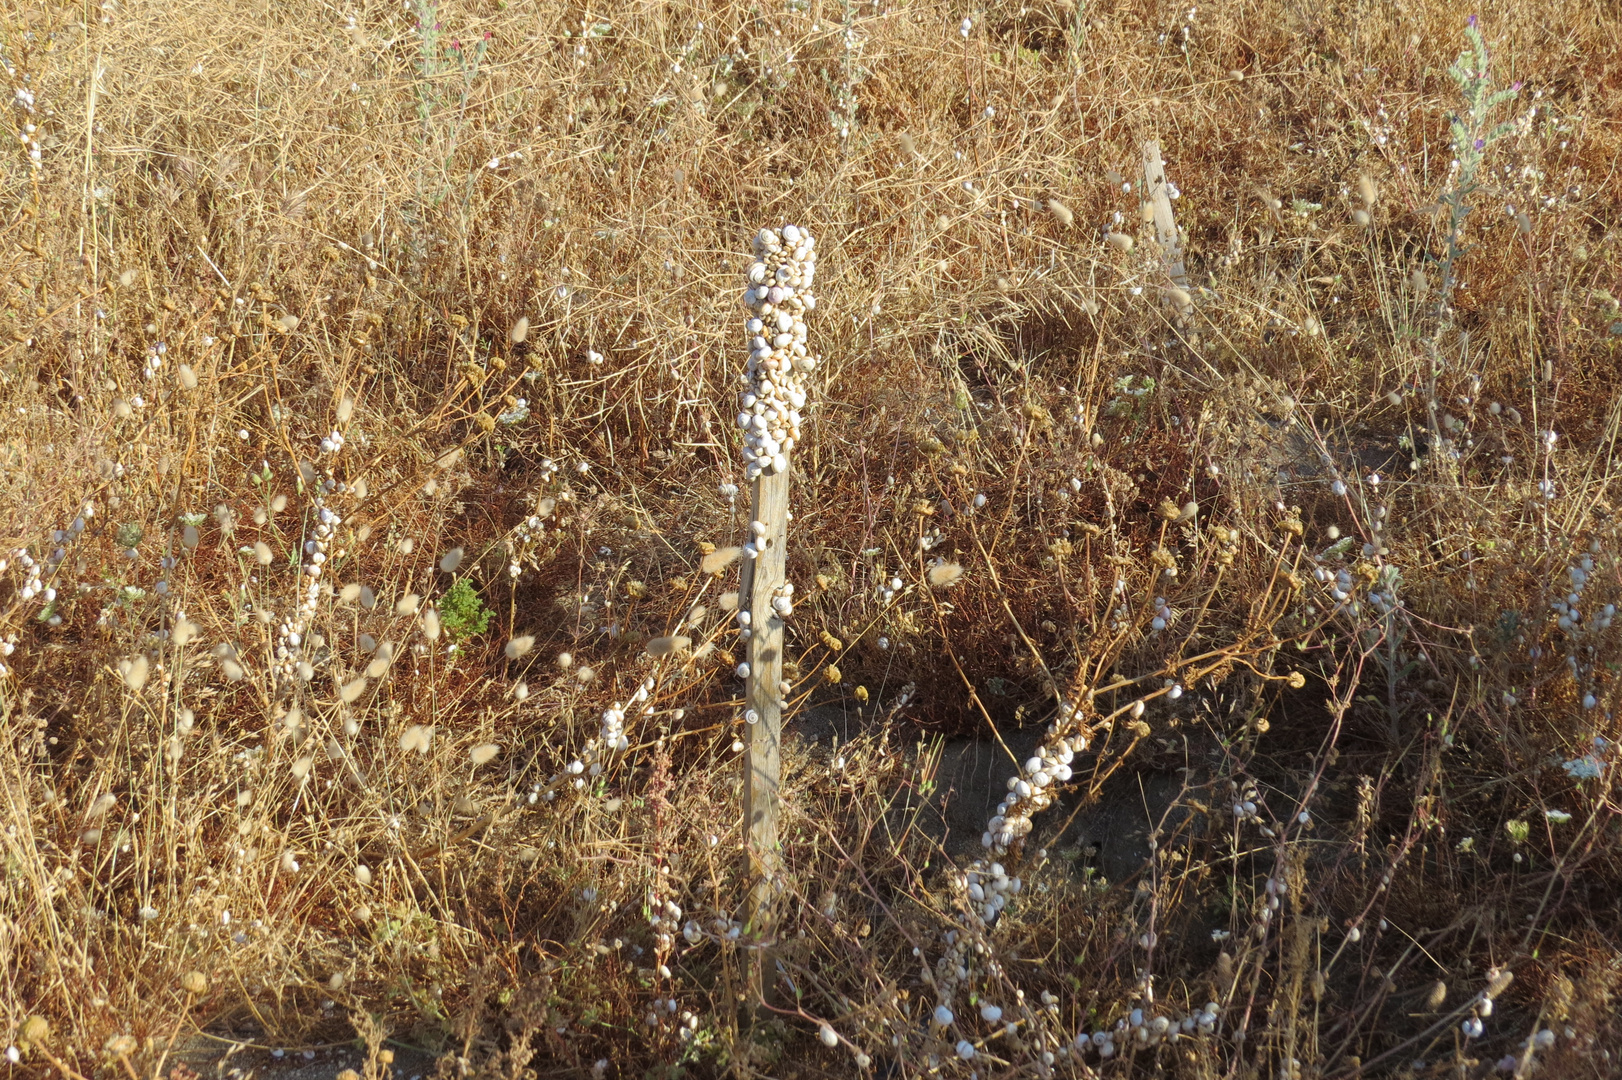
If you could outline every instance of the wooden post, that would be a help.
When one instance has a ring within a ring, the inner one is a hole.
[[[1172,209],[1160,144],[1154,139],[1143,144],[1144,183],[1143,196],[1152,211],[1157,237],[1169,278],[1179,288],[1187,289],[1188,281],[1180,245],[1180,240]]]
[[[752,486],[752,515],[740,578],[738,622],[746,638],[745,703],[748,738],[742,777],[747,887],[742,924],[750,947],[746,967],[748,1009],[770,997],[776,981],[772,950],[777,933],[776,904],[781,888],[781,749],[785,618],[792,614],[792,585],[785,580],[790,456],[801,436],[802,410],[808,406],[806,379],[821,361],[808,352],[806,317],[817,307],[812,291],[816,263],[815,240],[797,225],[785,224],[780,231],[763,228],[754,239],[755,261],[745,270],[745,302],[750,349],[739,400],[738,423],[743,433],[745,474]]]
[[[752,1004],[769,996],[775,980],[768,945],[775,932],[776,879],[781,867],[779,835],[780,801],[784,622],[772,605],[785,579],[789,473],[778,472],[759,476],[752,484],[753,521],[765,526],[765,534],[756,537],[757,557],[744,563],[741,573],[740,603],[750,612],[751,631],[746,650],[749,675],[746,681],[745,707],[758,718],[748,726],[748,741],[744,759],[744,822],[750,886],[744,920],[745,931],[757,945],[748,967],[749,993]]]

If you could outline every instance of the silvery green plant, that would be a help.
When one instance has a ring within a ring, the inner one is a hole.
[[[1447,248],[1443,263],[1441,302],[1444,313],[1448,310],[1456,282],[1456,262],[1465,249],[1460,240],[1460,232],[1470,209],[1465,200],[1479,188],[1478,177],[1489,147],[1515,130],[1513,121],[1492,122],[1498,107],[1516,96],[1520,88],[1519,82],[1507,89],[1494,89],[1488,50],[1476,16],[1471,15],[1465,30],[1468,45],[1448,70],[1464,99],[1465,108],[1450,118],[1451,139],[1456,167],[1452,186],[1440,197],[1449,214]]]

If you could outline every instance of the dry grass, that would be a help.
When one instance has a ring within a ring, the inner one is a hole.
[[[384,1035],[443,1054],[448,1075],[1017,1075],[1342,1076],[1617,1075],[1622,875],[1614,788],[1621,631],[1590,624],[1618,596],[1622,151],[1622,22],[1606,4],[1506,5],[1483,21],[1497,86],[1522,82],[1469,190],[1448,139],[1463,18],[1446,3],[1186,7],[1145,1],[968,8],[791,0],[786,6],[450,4],[21,4],[0,22],[14,140],[0,155],[0,381],[4,428],[0,816],[0,1042],[41,1075],[164,1075],[171,1044],[200,1028],[265,1045],[304,1045]],[[701,556],[744,532],[732,395],[745,353],[738,289],[754,229],[800,221],[819,238],[818,387],[793,491],[794,698],[859,711],[863,735],[790,753],[780,996],[750,1017],[729,919],[745,895],[738,823],[736,636]],[[932,812],[939,735],[1008,738],[1052,720],[1065,699],[1094,733],[1069,795],[1006,860],[1026,889],[991,927],[974,915]],[[1141,875],[1102,883],[1065,820],[1078,806],[1169,775],[1179,787]],[[1100,1057],[1069,1042],[1140,1007],[1181,1015],[1217,1001],[1215,1032]],[[1140,214],[1140,146],[1163,145],[1190,281],[1172,283]],[[340,515],[300,654],[316,661],[310,681],[277,677],[280,624],[297,616],[319,501]],[[624,755],[576,789],[564,768],[644,678],[657,687]],[[949,1032],[928,1025],[952,931],[974,943]],[[1463,1037],[1495,967],[1514,973],[1476,1039]],[[644,655],[699,603],[691,650]],[[1555,611],[1591,551],[1576,630]],[[492,616],[476,634],[451,587],[467,581]],[[1016,1031],[982,1021],[972,1001],[997,1002]],[[1450,196],[1475,210],[1450,238]]]

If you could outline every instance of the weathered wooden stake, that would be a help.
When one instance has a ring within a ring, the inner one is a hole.
[[[752,514],[740,578],[738,622],[746,640],[745,717],[749,731],[743,778],[744,827],[748,885],[742,921],[749,945],[747,1009],[769,997],[776,981],[772,957],[782,865],[780,840],[784,622],[792,613],[792,585],[785,580],[790,456],[801,436],[802,412],[808,405],[806,378],[820,363],[808,350],[806,317],[817,307],[812,290],[816,263],[815,240],[798,226],[786,223],[780,231],[764,228],[754,238],[755,261],[746,269],[744,300],[750,354],[742,378],[737,421],[742,431],[745,473],[752,485]]]
[[[775,932],[775,901],[781,864],[779,840],[783,654],[785,637],[783,619],[775,612],[772,601],[785,581],[789,480],[787,471],[759,476],[752,484],[753,520],[765,526],[765,533],[756,540],[759,556],[744,563],[741,573],[740,603],[751,613],[751,630],[746,652],[749,667],[745,707],[758,718],[750,726],[744,761],[744,821],[749,874],[751,881],[744,922],[749,938],[759,944],[749,965],[750,1002],[758,1002],[770,993],[774,978],[768,945]]]

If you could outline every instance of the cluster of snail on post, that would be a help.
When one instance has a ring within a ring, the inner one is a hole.
[[[751,313],[745,327],[750,335],[750,356],[742,377],[738,423],[744,434],[744,459],[747,479],[786,472],[789,454],[800,437],[801,412],[807,401],[805,378],[819,363],[808,351],[805,316],[817,306],[812,291],[816,258],[814,238],[794,225],[786,225],[780,232],[763,228],[754,239],[755,261],[748,267],[744,301]]]

